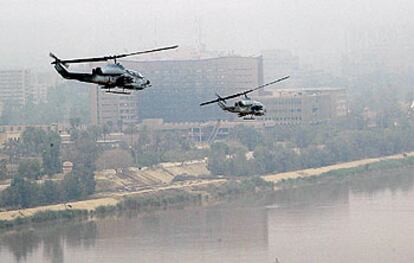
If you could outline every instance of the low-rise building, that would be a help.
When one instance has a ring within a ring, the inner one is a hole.
[[[281,125],[304,124],[316,124],[339,119],[347,116],[348,107],[346,93],[345,89],[337,88],[322,88],[318,89],[304,89],[296,90],[292,89],[280,90],[276,90],[271,92],[267,91],[266,95],[255,97],[255,99],[263,103],[266,109],[266,115],[261,119],[275,121],[276,123]]]

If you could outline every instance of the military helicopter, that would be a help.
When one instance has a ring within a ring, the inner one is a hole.
[[[176,46],[170,46],[149,50],[115,55],[99,57],[72,59],[60,59],[52,53],[48,54],[55,60],[50,64],[53,64],[57,72],[65,79],[74,79],[82,82],[93,83],[97,84],[108,93],[121,94],[129,95],[131,90],[142,90],[148,87],[151,87],[150,81],[142,76],[142,74],[138,72],[124,68],[121,64],[117,62],[117,59],[132,56],[168,50],[177,48],[179,46],[175,45]],[[113,60],[113,62],[102,67],[93,68],[91,73],[70,72],[68,69],[68,64],[93,62],[110,61],[108,60]]]
[[[259,86],[253,89],[248,90],[238,93],[224,97],[222,97],[216,93],[217,99],[206,102],[201,103],[200,106],[202,106],[213,103],[217,103],[222,110],[238,114],[238,117],[245,117],[245,119],[254,119],[254,116],[262,116],[265,114],[266,110],[264,106],[261,102],[255,101],[248,97],[247,94],[270,85],[283,81],[289,78],[289,75],[284,77],[276,80]],[[227,106],[226,100],[238,97],[244,96],[244,98],[234,103],[234,106]],[[252,116],[249,118],[247,118],[248,115]]]

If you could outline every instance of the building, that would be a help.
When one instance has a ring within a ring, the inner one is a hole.
[[[198,122],[165,122],[161,119],[146,119],[137,126],[138,133],[143,131],[152,132],[160,132],[173,131],[177,132],[181,135],[196,142],[208,142],[210,143],[217,139],[223,139],[227,137],[232,129],[239,126],[245,126],[257,129],[261,129],[273,127],[276,125],[274,121],[260,120],[244,121],[240,119],[231,121],[225,120],[208,121]]]
[[[322,88],[318,89],[300,89],[296,90],[292,89],[277,90],[272,92],[266,92],[267,95],[260,96],[254,98],[264,104],[267,112],[263,118],[266,120],[271,120],[280,125],[305,124],[313,124],[324,123],[333,120],[337,120],[346,117],[348,108],[346,93],[345,89],[337,88]]]
[[[221,57],[204,59],[186,60],[142,61],[132,61],[124,62],[125,67],[139,71],[151,81],[152,87],[148,89],[138,92],[138,106],[140,119],[162,119],[169,122],[198,121],[203,121],[221,119],[230,119],[235,117],[233,115],[224,113],[216,106],[212,105],[201,108],[198,104],[204,101],[214,99],[216,92],[223,96],[244,90],[251,89],[263,83],[262,57],[251,57],[229,56],[227,57]]]
[[[128,96],[124,96],[109,94],[102,90],[97,87],[91,87],[90,90],[90,100],[91,110],[92,124],[97,125],[101,125],[105,124],[110,126],[111,129],[116,130],[122,130],[130,125],[134,125],[138,123],[138,101],[137,96],[139,96],[141,92],[135,92]]]
[[[47,96],[48,88],[56,84],[57,82],[56,77],[47,73],[34,73],[28,70],[21,69],[17,70],[0,70],[0,91],[1,95],[0,100],[0,112],[2,112],[3,107],[6,105],[13,105],[17,106],[25,105],[29,101],[30,101],[36,104],[47,101]]]
[[[297,75],[300,69],[299,57],[294,55],[290,51],[286,50],[264,50],[262,52],[263,62],[263,66],[264,82],[270,82],[277,78],[281,76],[290,75],[292,76]],[[292,83],[292,81],[296,81],[291,79],[289,83],[283,83],[283,85],[287,85]]]
[[[30,72],[27,70],[0,70],[0,94],[1,92],[0,101],[0,113],[7,104],[24,105],[30,92]]]
[[[29,128],[36,128],[41,129],[45,131],[54,131],[60,134],[64,131],[65,127],[63,125],[53,124],[51,125],[0,125],[0,145],[3,144],[9,140],[18,140],[26,129]]]

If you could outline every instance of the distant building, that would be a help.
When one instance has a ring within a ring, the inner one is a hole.
[[[292,89],[276,90],[267,95],[254,98],[265,104],[267,112],[263,119],[267,120],[271,120],[280,125],[305,124],[313,124],[324,123],[331,120],[337,120],[347,116],[347,112],[348,108],[346,92],[345,89],[337,88],[323,88],[319,89],[300,89],[296,90]]]
[[[263,78],[262,61],[261,57],[250,57],[230,56],[205,59],[187,60],[146,61],[134,62],[129,61],[122,63],[127,67],[142,72],[151,82],[153,86],[151,88],[138,92],[138,102],[139,116],[141,120],[158,118],[169,122],[200,121],[235,118],[231,114],[227,114],[222,112],[214,105],[207,106],[202,108],[198,104],[204,101],[214,99],[216,92],[221,95],[226,95],[255,87],[263,83]]]
[[[289,75],[294,76],[300,69],[299,57],[294,55],[288,50],[264,50],[262,52],[263,62],[263,66],[264,82],[269,82],[281,76]],[[287,85],[292,83],[292,79],[287,83],[283,83],[283,85]]]
[[[17,70],[0,70],[0,112],[2,112],[3,107],[6,105],[25,105],[29,101],[30,101],[36,104],[47,101],[47,92],[49,87],[56,84],[56,79],[54,79],[47,74],[43,73],[33,73],[28,70],[21,69]]]
[[[109,94],[102,90],[97,87],[92,87],[90,90],[90,102],[91,110],[92,124],[97,125],[101,125],[105,124],[111,126],[112,130],[122,130],[130,125],[138,124],[138,101],[137,96],[139,96],[142,91],[133,93],[130,95],[119,95]]]
[[[221,121],[188,122],[179,122],[175,123],[171,122],[165,122],[161,119],[147,119],[137,125],[138,133],[145,130],[145,131],[150,132],[155,131],[159,132],[168,131],[175,131],[180,133],[180,135],[198,142],[211,142],[217,139],[223,139],[227,137],[232,129],[238,126],[245,126],[252,127],[256,129],[262,129],[276,126],[274,121],[256,120],[249,121],[239,120],[229,121],[225,120]]]
[[[29,93],[30,93],[30,72],[27,70],[0,70],[0,94],[1,92],[0,101],[0,112],[2,112],[4,106],[8,104],[23,105],[25,104]]]
[[[54,124],[52,125],[0,125],[0,145],[11,139],[15,139],[16,140],[20,138],[20,137],[27,128],[37,128],[41,129],[45,131],[54,131],[60,134],[62,133],[64,129],[63,125]]]

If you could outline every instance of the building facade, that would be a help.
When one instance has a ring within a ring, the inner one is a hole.
[[[277,124],[283,125],[306,124],[313,124],[324,123],[333,120],[337,120],[347,116],[348,106],[346,93],[346,89],[336,88],[323,88],[319,89],[302,89],[296,90],[292,89],[282,90],[276,90],[267,95],[254,98],[265,104],[267,113],[262,119],[274,121]]]
[[[250,89],[262,84],[263,80],[262,60],[261,57],[247,57],[232,56],[204,59],[188,60],[150,61],[130,62],[122,63],[127,67],[143,73],[152,83],[152,87],[148,89],[138,92],[138,107],[141,120],[146,119],[162,119],[169,122],[202,121],[235,118],[230,114],[223,113],[216,105],[212,105],[201,108],[199,105],[203,101],[215,99],[215,92],[223,96],[244,90]]]
[[[10,105],[19,106],[24,105],[29,101],[35,104],[47,101],[47,93],[49,87],[56,85],[57,81],[53,75],[45,73],[34,73],[28,70],[19,69],[17,70],[0,70],[0,114],[2,111],[4,106]]]
[[[108,125],[115,130],[119,130],[120,131],[129,126],[134,125],[138,123],[138,102],[137,97],[139,94],[139,92],[132,93],[131,95],[126,96],[122,96],[113,94],[109,94],[102,90],[97,87],[91,87],[90,90],[90,100],[91,110],[92,124],[97,125]]]
[[[30,72],[27,70],[0,70],[0,90],[1,94],[0,99],[0,111],[2,111],[3,107],[8,104],[23,105],[26,103],[27,98],[30,93]]]

